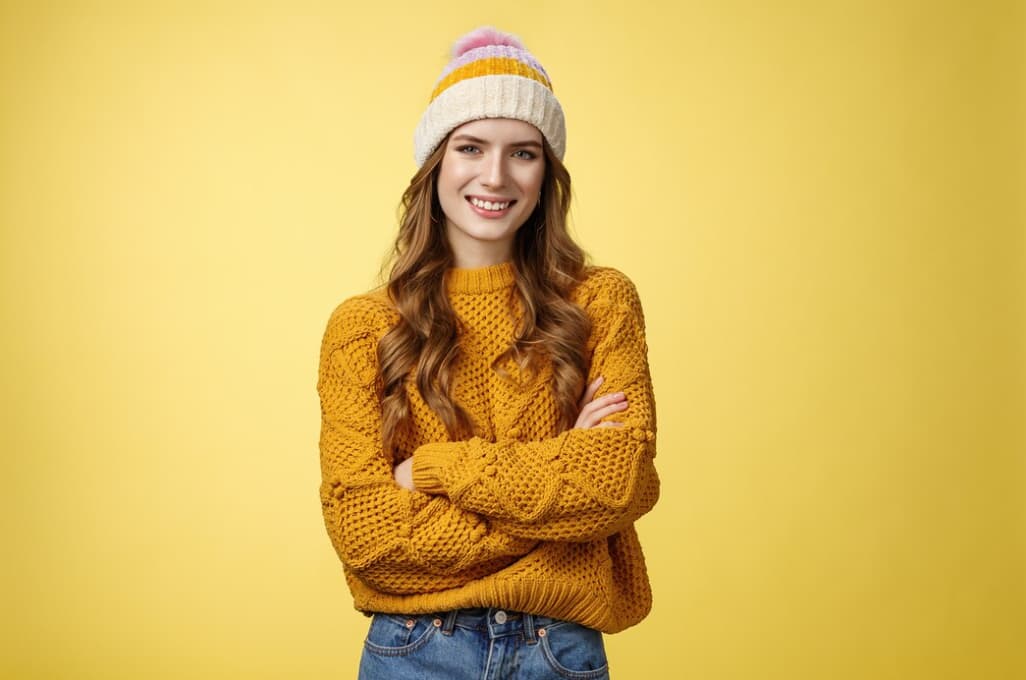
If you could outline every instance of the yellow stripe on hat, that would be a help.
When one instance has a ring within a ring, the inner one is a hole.
[[[431,101],[449,87],[461,81],[477,77],[492,75],[516,75],[526,77],[539,82],[552,91],[551,84],[544,74],[527,64],[514,58],[504,57],[490,57],[474,61],[453,71],[438,83],[431,96]]]

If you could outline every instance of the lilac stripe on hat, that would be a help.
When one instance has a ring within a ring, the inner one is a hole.
[[[478,47],[462,54],[448,64],[434,84],[436,85],[453,71],[474,61],[485,58],[494,57],[503,57],[515,59],[532,67],[544,75],[546,79],[551,80],[541,64],[523,49],[504,45],[490,45],[482,47]]]

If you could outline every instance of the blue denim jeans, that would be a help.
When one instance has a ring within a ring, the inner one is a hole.
[[[379,680],[443,678],[447,680],[542,680],[551,679],[597,680],[609,678],[608,666],[601,632],[573,622],[496,608],[477,608],[422,615],[374,614],[364,644],[358,680]]]

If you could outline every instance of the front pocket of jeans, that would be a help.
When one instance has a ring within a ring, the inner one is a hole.
[[[604,677],[609,670],[601,632],[572,622],[561,622],[555,625],[547,627],[545,636],[541,638],[542,649],[547,661],[554,671],[563,677],[575,680],[586,680]]]
[[[403,656],[411,653],[428,643],[437,630],[430,617],[412,617],[408,619],[397,615],[383,614],[374,614],[364,644],[368,651],[385,656]],[[415,624],[411,627],[406,625],[407,620],[412,620]]]

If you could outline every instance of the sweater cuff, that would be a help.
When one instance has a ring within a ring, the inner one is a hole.
[[[458,455],[455,450],[453,443],[431,443],[422,445],[416,449],[413,456],[412,474],[415,490],[430,494],[444,494],[446,490],[443,480],[446,470],[456,462]]]

